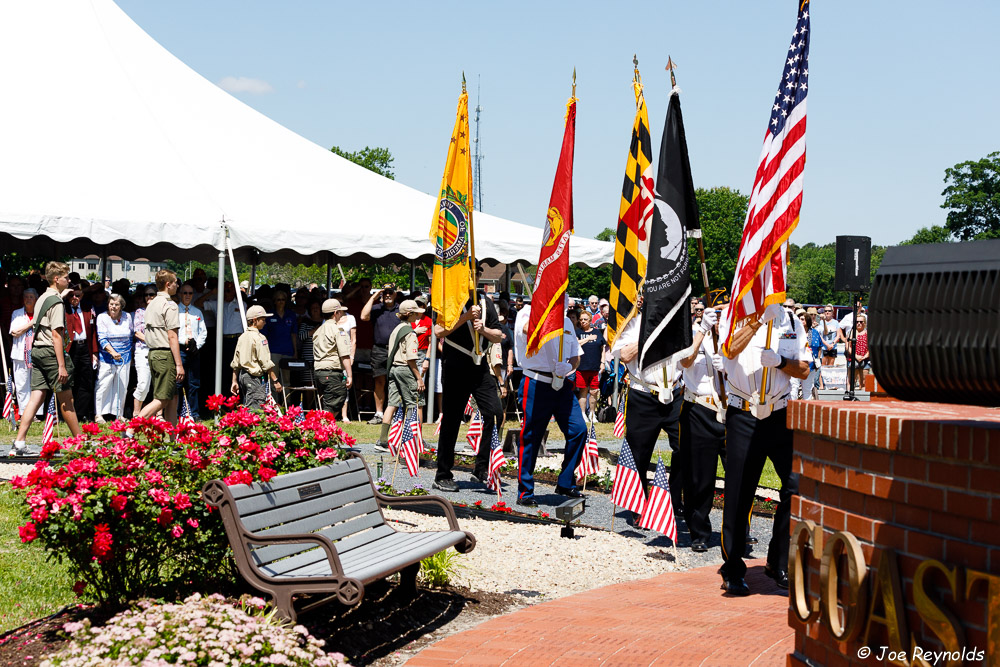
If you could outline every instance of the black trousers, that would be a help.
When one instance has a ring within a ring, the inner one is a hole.
[[[790,536],[790,508],[792,496],[798,494],[798,476],[792,474],[793,433],[786,425],[786,408],[775,411],[765,419],[759,420],[748,412],[731,407],[727,410],[727,427],[725,493],[723,516],[722,549],[724,561],[721,572],[727,578],[743,577],[746,571],[743,556],[745,552],[747,527],[755,494],[766,459],[770,459],[781,482],[781,487],[767,559],[772,568],[787,571]]]
[[[626,439],[630,447],[642,481],[644,490],[648,490],[646,475],[661,430],[667,434],[672,454],[669,478],[670,491],[675,514],[683,517],[683,455],[679,446],[679,421],[681,409],[683,405],[683,388],[680,387],[674,391],[673,400],[666,405],[653,395],[630,388],[628,392],[625,417],[626,423]]]
[[[682,459],[686,465],[684,473],[684,516],[693,542],[700,541],[709,542],[712,530],[710,516],[714,495],[718,460],[726,461],[726,426],[716,419],[716,411],[699,404],[685,401],[682,407],[679,423],[680,432],[679,443]]]
[[[91,354],[87,339],[85,341],[73,344],[70,351],[70,356],[73,363],[73,396],[76,413],[79,421],[92,421],[95,416],[95,373],[91,361]]]
[[[487,471],[490,452],[489,443],[492,437],[493,428],[503,424],[502,410],[497,391],[497,383],[488,366],[488,358],[484,358],[481,364],[477,365],[470,359],[449,358],[442,361],[442,421],[438,444],[436,480],[452,479],[455,454],[455,444],[470,394],[475,399],[483,420],[482,438],[475,464],[476,474]]]

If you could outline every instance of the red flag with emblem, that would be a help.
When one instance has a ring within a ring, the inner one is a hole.
[[[526,354],[530,357],[537,353],[546,341],[563,334],[565,313],[564,301],[568,282],[569,254],[569,240],[573,230],[572,179],[575,137],[576,101],[575,94],[568,102],[563,141],[549,204],[535,281],[535,286],[528,326]]]

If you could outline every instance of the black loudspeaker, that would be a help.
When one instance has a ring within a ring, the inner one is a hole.
[[[858,292],[868,292],[871,288],[871,241],[870,237],[854,236],[837,236],[836,241],[836,266],[834,287],[835,291]]]
[[[874,280],[869,301],[869,345],[873,370],[881,387],[898,399],[1000,407],[1000,239],[969,242],[889,247]]]

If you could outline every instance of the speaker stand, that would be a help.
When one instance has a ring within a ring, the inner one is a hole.
[[[854,294],[852,313],[852,324],[850,334],[850,360],[848,366],[848,377],[847,388],[843,397],[843,401],[858,401],[855,392],[854,384],[856,363],[856,345],[857,329],[858,305],[862,298],[864,292],[858,292]]]

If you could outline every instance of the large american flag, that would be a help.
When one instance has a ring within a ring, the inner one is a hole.
[[[420,425],[417,416],[417,409],[413,408],[411,412],[407,415],[406,419],[402,420],[403,426],[401,433],[401,441],[402,451],[408,473],[412,477],[418,476],[419,466],[420,439],[419,432]],[[402,413],[402,409],[398,409],[396,413]]]
[[[182,399],[181,410],[179,416],[178,425],[182,426],[194,424],[194,422],[188,399],[187,400],[186,391],[182,389]]]
[[[396,456],[402,441],[403,431],[403,408],[397,408],[394,413],[389,432],[387,445],[392,455]]]
[[[487,487],[498,492],[498,496],[501,492],[501,478],[500,471],[505,463],[505,458],[503,452],[503,448],[499,437],[498,428],[494,426],[491,439],[491,445],[487,479]]]
[[[483,420],[481,414],[477,408],[468,427],[467,436],[467,442],[477,455],[478,453],[482,437],[483,425]]]
[[[639,526],[643,528],[656,531],[665,534],[676,545],[677,539],[677,529],[675,516],[670,493],[667,473],[662,458],[658,457],[657,469],[650,490],[645,510],[640,519]]]
[[[589,475],[598,473],[599,469],[599,453],[597,445],[596,429],[593,423],[591,423],[589,438],[587,442],[582,457],[575,472],[576,478],[585,478]]]
[[[803,173],[805,162],[806,101],[808,88],[809,0],[800,4],[797,23],[788,52],[779,88],[774,101],[750,198],[731,294],[731,307],[725,310],[719,327],[724,336],[723,350],[728,353],[731,340],[737,324],[762,313],[767,306],[782,303],[786,297],[785,271],[788,239],[798,223],[802,200]]]
[[[640,476],[631,449],[626,440],[622,445],[613,485],[611,500],[613,504],[640,514],[644,512],[646,505],[646,498],[644,493]]]
[[[43,445],[49,443],[53,438],[54,430],[57,420],[56,399],[55,394],[53,391],[48,405],[45,423],[44,423],[42,443]]]
[[[616,414],[613,433],[615,438],[620,438],[625,436],[625,413],[627,398],[627,392],[624,396],[620,396],[619,401],[618,410]]]

